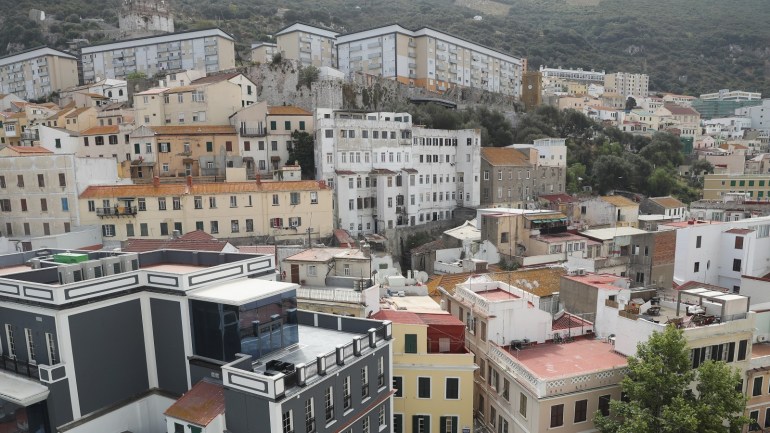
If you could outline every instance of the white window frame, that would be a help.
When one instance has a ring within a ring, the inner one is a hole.
[[[37,363],[35,352],[34,336],[32,328],[25,328],[25,337],[27,350],[28,360],[28,364],[36,365]]]
[[[12,359],[16,359],[16,352],[14,332],[14,326],[10,324],[6,324],[5,327],[6,338],[8,349],[8,357]]]
[[[52,333],[45,333],[46,344],[49,364],[52,366],[57,364],[58,362],[57,350],[54,337]]]

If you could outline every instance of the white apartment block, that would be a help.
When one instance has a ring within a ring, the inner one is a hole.
[[[622,72],[618,72],[605,75],[604,84],[606,92],[617,93],[625,97],[632,96],[636,98],[643,98],[649,96],[649,76],[646,74],[634,74]]]
[[[335,227],[346,229],[354,235],[380,232],[384,229],[425,224],[430,222],[452,218],[456,207],[475,207],[479,205],[480,130],[440,130],[423,128],[413,124],[409,113],[356,113],[324,111],[319,110],[316,122],[316,167],[317,179],[326,181],[334,190]]]
[[[767,131],[770,131],[770,99],[763,99],[761,105],[739,108],[735,110],[735,115],[747,117],[751,120],[751,128]]]
[[[295,23],[279,31],[275,35],[277,50],[287,59],[299,60],[303,66],[330,67],[336,67],[336,59],[335,40],[339,33],[300,23]],[[261,49],[257,49],[256,54],[264,59],[270,50],[269,45],[263,44]],[[252,59],[256,61],[265,61],[258,59]]]
[[[364,31],[337,36],[336,45],[338,69],[346,74],[359,73],[380,76],[433,91],[443,92],[457,86],[476,88],[518,97],[521,95],[521,80],[526,60],[426,27],[413,31],[395,24]]]
[[[160,72],[198,69],[210,73],[235,68],[234,38],[219,28],[204,30],[196,30],[108,43],[81,48],[81,59],[83,70],[83,81],[90,83],[105,78],[115,78],[122,79],[132,73],[139,72],[151,77]]]
[[[761,92],[752,92],[736,90],[731,91],[728,89],[722,89],[717,92],[699,95],[699,99],[704,100],[744,101],[752,101],[761,99]]]
[[[45,97],[54,92],[78,85],[77,58],[70,54],[47,47],[42,47],[0,57],[0,94],[13,94],[25,100],[35,99]]]
[[[539,69],[544,81],[547,79],[558,79],[570,81],[585,82],[604,83],[605,71],[595,71],[593,70],[587,71],[580,68],[574,69],[549,68],[541,65]]]

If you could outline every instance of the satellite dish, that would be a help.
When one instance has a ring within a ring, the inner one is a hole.
[[[416,280],[421,283],[426,283],[429,278],[429,277],[427,273],[423,271],[419,271],[415,277]]]

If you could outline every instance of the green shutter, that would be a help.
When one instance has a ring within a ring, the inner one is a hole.
[[[140,154],[140,145],[139,143],[135,143],[134,146],[134,150],[135,154]]]
[[[305,121],[300,121],[299,124],[299,129],[302,131],[306,130],[305,129]]]
[[[270,128],[271,130],[275,130],[277,129],[276,122],[277,121],[270,121]]]
[[[284,125],[285,130],[290,131],[291,129],[291,121],[286,121],[285,120]]]
[[[452,429],[451,433],[457,433],[457,429],[459,418],[457,417],[452,417]]]
[[[439,432],[442,433],[451,433],[446,431],[446,421],[447,417],[441,416],[440,419]]]
[[[417,353],[417,338],[416,334],[406,334],[405,337],[405,347],[404,352],[407,353]]]
[[[211,142],[206,142],[206,151],[209,152],[213,152],[213,143]]]

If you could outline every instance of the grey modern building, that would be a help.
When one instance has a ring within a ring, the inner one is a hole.
[[[379,422],[380,410],[390,420],[390,324],[362,319],[353,319],[296,311],[296,284],[276,282],[274,256],[267,255],[161,250],[137,254],[79,251],[39,250],[0,256],[0,349],[2,353],[0,372],[0,427],[23,425],[31,432],[97,432],[108,426],[116,431],[167,431],[162,412],[203,377],[224,384],[227,400],[227,426],[229,432],[262,431],[281,432],[286,411],[294,426],[305,425],[307,398],[320,432],[350,423]],[[326,422],[329,406],[324,393],[332,386],[331,421]],[[364,382],[370,387],[368,397],[364,396]],[[351,391],[347,400],[339,390]]]

